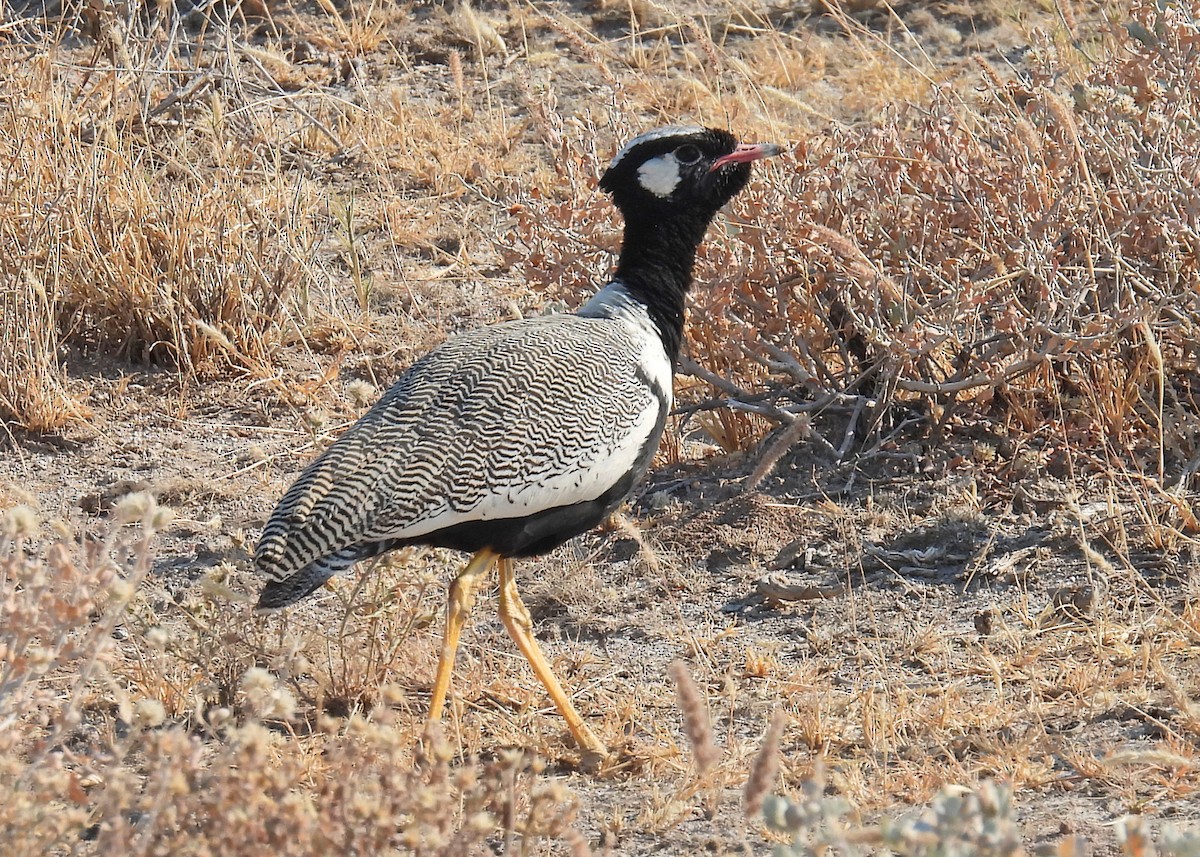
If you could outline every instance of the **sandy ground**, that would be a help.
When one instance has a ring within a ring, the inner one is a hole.
[[[537,748],[579,801],[579,827],[620,854],[724,852],[766,843],[757,824],[748,832],[738,803],[740,785],[775,706],[790,712],[783,748],[783,782],[788,789],[824,759],[831,790],[853,797],[868,817],[928,800],[939,785],[993,776],[1016,783],[1019,816],[1031,845],[1084,833],[1102,854],[1113,847],[1112,821],[1133,810],[1166,820],[1199,822],[1196,697],[1198,556],[1190,539],[1163,540],[1136,492],[1080,477],[1052,442],[1014,445],[990,427],[964,424],[941,436],[916,427],[899,433],[887,451],[835,462],[813,445],[799,442],[754,491],[743,488],[763,449],[721,456],[692,424],[683,442],[684,461],[660,466],[634,496],[623,522],[519,567],[538,633],[582,711],[625,760],[599,777],[581,772],[566,734],[493,616],[487,592],[463,644],[460,691],[465,701],[452,724],[466,747],[486,754],[509,743]],[[254,595],[247,551],[285,486],[339,425],[363,411],[345,392],[349,380],[368,377],[382,387],[445,328],[462,327],[506,314],[512,297],[528,307],[543,300],[506,283],[499,287],[456,285],[427,327],[395,346],[409,303],[399,298],[313,397],[320,420],[282,401],[270,385],[225,379],[200,382],[110,357],[75,354],[69,368],[95,415],[87,424],[56,436],[22,437],[0,457],[0,499],[6,505],[28,498],[82,536],[104,533],[112,501],[133,490],[150,490],[179,517],[160,540],[148,601],[165,621],[215,576],[237,594]],[[442,593],[453,554],[415,550],[389,573],[410,589],[406,609],[422,616],[391,679],[405,689],[415,722],[428,695]],[[960,7],[897,7],[927,53],[942,64],[980,51],[1019,62],[1026,23],[991,12],[973,17]],[[683,658],[707,696],[726,759],[705,803],[690,792],[689,757],[666,667]],[[280,622],[325,629],[341,623],[349,582],[336,594],[323,593]],[[443,61],[433,25],[419,18],[404,43],[412,66]],[[772,21],[811,39],[834,26],[826,19],[777,10]],[[288,380],[299,383],[332,365],[306,352],[283,360]],[[624,13],[607,4],[584,5],[598,34],[621,27]],[[845,99],[840,121],[857,122],[868,108]],[[905,40],[879,11],[873,25],[885,38]],[[431,570],[438,584],[414,597],[415,581]],[[395,277],[431,264],[414,253]]]

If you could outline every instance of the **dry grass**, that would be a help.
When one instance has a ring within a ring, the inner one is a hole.
[[[196,483],[220,485],[205,502],[184,491],[175,524],[148,498],[117,504],[109,530],[79,519],[76,500],[32,453],[7,472],[88,536],[54,535],[11,489],[0,498],[0,766],[10,790],[0,813],[4,853],[574,853],[766,849],[953,853],[1079,853],[1096,826],[1130,813],[1187,815],[1200,789],[1194,489],[1200,228],[1200,88],[1195,4],[1108,6],[825,4],[810,16],[764,4],[331,4],[240,4],[231,22],[97,2],[40,22],[5,12],[0,132],[0,414],[18,454],[26,432],[138,433],[130,445],[168,471],[192,444],[227,440]],[[583,297],[609,266],[620,232],[594,182],[618,141],[655,122],[696,119],[791,145],[711,231],[694,296],[679,434],[665,444],[664,465],[729,453],[650,496],[658,517],[526,568],[541,627],[579,638],[547,650],[595,728],[621,750],[596,779],[575,773],[576,755],[497,628],[483,623],[466,641],[444,734],[421,734],[450,554],[430,551],[390,560],[284,618],[252,619],[240,545],[289,475],[419,352],[455,329]],[[134,376],[145,361],[170,367],[170,390],[139,392],[88,367],[101,354]],[[1183,835],[1130,821],[1110,847],[1191,853]],[[216,532],[233,545],[205,574],[153,566],[152,536],[165,557],[189,559]],[[733,475],[748,494],[681,511],[673,493]],[[754,584],[763,606],[737,622],[715,609]],[[834,575],[833,586],[790,581],[797,570]],[[928,804],[928,812],[896,817],[898,805]],[[94,443],[120,463],[129,447]],[[167,410],[162,439],[146,413]],[[930,460],[956,475],[924,474]]]
[[[57,325],[47,321],[53,318],[54,299],[38,281],[15,276],[7,281],[0,298],[0,345],[3,355],[0,359],[0,409],[6,430],[10,421],[27,430],[38,432],[52,431],[73,419],[85,419],[87,412],[69,388],[68,380],[59,358],[59,331]]]
[[[375,685],[375,706],[336,719],[299,704],[291,689],[266,667],[247,666],[234,683],[222,685],[221,667],[213,662],[208,677],[181,669],[187,658],[203,654],[203,633],[221,634],[229,663],[256,643],[228,624],[207,627],[193,604],[190,623],[172,631],[144,624],[151,538],[171,517],[145,494],[129,496],[117,508],[116,519],[133,525],[77,556],[65,542],[37,550],[38,521],[29,507],[17,507],[5,515],[0,543],[0,649],[5,655],[0,680],[1,763],[12,791],[0,814],[0,839],[8,853],[238,854],[250,844],[284,854],[345,853],[377,854],[398,848],[413,854],[466,854],[500,831],[528,847],[541,837],[562,835],[571,815],[562,787],[541,777],[542,764],[515,750],[488,762],[453,763],[458,753],[437,728],[420,737],[403,727],[403,694]],[[303,653],[291,651],[292,666]]]
[[[465,758],[441,730],[417,732],[421,717],[400,685],[376,682],[335,706],[336,676],[307,660],[321,653],[314,641],[323,635],[330,664],[361,657],[358,644],[345,645],[336,629],[299,637],[257,633],[214,580],[184,609],[190,620],[170,630],[147,622],[154,590],[145,586],[155,532],[171,524],[171,515],[145,494],[128,496],[116,506],[112,536],[82,551],[56,538],[44,543],[34,510],[18,506],[4,515],[0,539],[1,629],[0,717],[5,724],[0,762],[13,789],[0,814],[0,839],[12,853],[239,854],[249,843],[286,854],[359,853],[467,854],[503,840],[505,853],[543,853],[537,843],[562,838],[578,853],[591,853],[573,824],[577,802],[537,759],[515,749],[487,761]],[[699,763],[691,773],[670,754],[643,755],[651,783],[639,823],[653,829],[680,825],[701,795],[712,818],[728,785],[743,782],[751,826],[758,811],[798,855],[817,847],[854,855],[884,845],[895,853],[1024,853],[1013,815],[1013,794],[1031,789],[1041,742],[1025,719],[1032,709],[1051,721],[1063,695],[1075,698],[1062,708],[1077,711],[1116,691],[1127,699],[1158,682],[1176,692],[1167,653],[1180,652],[1176,618],[1144,624],[1140,651],[1126,651],[1118,641],[1043,635],[1040,626],[1014,627],[937,677],[938,698],[920,699],[915,678],[870,692],[838,711],[825,711],[822,737],[803,732],[807,705],[828,703],[829,693],[797,675],[770,675],[760,694],[786,701],[788,715],[777,710],[764,738],[739,743],[731,759],[716,759],[703,692],[680,664],[674,668],[686,734]],[[867,824],[850,801],[862,785],[915,774],[929,763],[905,757],[901,745],[918,739],[951,746],[965,728],[976,737],[979,769],[1008,783],[1000,789],[985,783],[978,794],[930,783],[930,810]],[[1160,746],[1074,759],[1080,774],[1119,787],[1122,780],[1192,794],[1196,752],[1183,734],[1167,734]],[[984,695],[1007,694],[1004,685],[1037,685],[1054,672],[1053,663],[1067,668],[1033,707],[986,704],[963,679],[988,671],[998,679]],[[1122,854],[1142,855],[1153,840],[1136,818],[1121,827]],[[1195,837],[1166,824],[1159,838],[1167,854],[1194,854]],[[835,778],[796,764],[805,743],[838,767]],[[1082,838],[1067,837],[1050,854],[1081,854]],[[793,798],[770,796],[781,768]],[[393,623],[420,615],[418,603],[393,616]],[[891,753],[890,773],[865,769]],[[924,656],[948,656],[936,641]],[[213,636],[222,644],[206,662]],[[1070,668],[1088,670],[1074,681]]]
[[[255,165],[252,158],[236,157],[203,174],[190,164],[210,160],[214,152],[197,153],[179,134],[151,156],[146,146],[163,132],[153,124],[156,107],[139,117],[127,116],[113,105],[126,103],[133,93],[122,91],[120,75],[110,75],[103,83],[63,72],[48,55],[13,73],[5,117],[5,155],[12,165],[2,180],[7,205],[4,226],[4,276],[10,282],[30,284],[46,295],[30,318],[36,331],[58,328],[61,338],[133,358],[171,364],[189,373],[234,365],[260,374],[280,334],[283,295],[300,291],[303,222],[284,227],[296,188],[255,186],[244,177]],[[215,119],[195,109],[183,115],[191,122]],[[168,102],[168,94],[151,89],[144,97]],[[196,85],[190,96],[200,98],[204,87]]]
[[[844,432],[827,449],[837,461],[890,442],[896,406],[920,408],[941,430],[985,415],[993,432],[1056,438],[1073,451],[1079,468],[1104,474],[1129,467],[1162,483],[1169,473],[1196,471],[1195,342],[1200,315],[1194,297],[1200,242],[1197,230],[1200,87],[1189,47],[1196,25],[1174,7],[1160,13],[1143,8],[1139,24],[1152,38],[1122,40],[1111,61],[1083,72],[1076,53],[1045,40],[1036,47],[1026,82],[1005,81],[982,59],[978,94],[939,90],[931,101],[896,111],[869,125],[811,136],[795,145],[789,165],[738,198],[733,236],[705,245],[689,340],[706,404],[704,427],[726,450],[744,449],[772,426],[813,418]],[[529,200],[517,214],[523,244],[509,256],[523,276],[553,292],[585,281],[613,249],[613,233],[585,182],[567,201]],[[596,158],[575,173],[587,177],[603,165]],[[720,397],[727,409],[711,413],[711,396]],[[807,424],[799,436],[815,439]]]

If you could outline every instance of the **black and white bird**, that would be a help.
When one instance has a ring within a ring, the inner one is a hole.
[[[543,554],[602,522],[628,495],[650,465],[672,405],[672,381],[683,334],[685,296],[691,284],[696,250],[716,212],[748,184],[751,162],[780,152],[775,144],[741,145],[727,131],[697,127],[666,127],[637,136],[618,152],[599,182],[625,217],[624,239],[614,278],[576,313],[522,319],[480,328],[450,339],[411,366],[377,404],[310,465],[286,493],[264,528],[253,562],[266,581],[257,606],[263,610],[281,608],[302,598],[354,563],[401,546],[419,544],[451,548],[474,554],[450,587],[445,633],[428,716],[441,717],[460,634],[481,578],[499,565],[499,616],[584,749],[604,755],[606,747],[583,721],[551,670],[532,633],[531,618],[517,591],[512,560]]]

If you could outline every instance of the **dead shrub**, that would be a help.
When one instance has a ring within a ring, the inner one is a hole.
[[[1139,27],[1119,31],[1115,52],[1073,87],[1052,43],[1038,44],[1033,72],[1025,87],[1009,87],[994,73],[982,75],[986,103],[972,107],[947,92],[936,92],[929,105],[903,107],[864,127],[826,132],[794,145],[790,157],[765,167],[702,247],[690,317],[690,352],[703,368],[691,399],[717,397],[729,408],[705,425],[727,449],[751,445],[772,427],[808,415],[838,419],[847,441],[830,451],[839,457],[871,448],[914,407],[930,416],[985,417],[1006,431],[1031,432],[1052,424],[1080,449],[1098,450],[1152,474],[1160,469],[1153,448],[1165,448],[1164,469],[1177,473],[1197,452],[1196,352],[1200,266],[1200,89],[1193,54],[1198,25],[1180,8],[1142,4],[1134,12]],[[589,186],[576,185],[571,200],[526,197],[514,212],[526,243],[502,247],[519,274],[552,294],[594,289],[588,273],[603,268],[617,243],[606,201]],[[577,173],[598,175],[605,165],[597,161]]]
[[[263,667],[245,669],[231,709],[218,705],[218,669],[189,678],[175,668],[215,630],[220,643],[243,652],[255,642],[236,638],[237,621],[173,623],[174,631],[143,627],[145,578],[151,563],[152,534],[170,519],[146,494],[118,503],[115,517],[138,528],[119,531],[81,554],[61,540],[43,543],[36,513],[22,506],[0,519],[0,728],[0,769],[8,795],[0,808],[0,841],[6,854],[235,854],[267,847],[284,856],[329,853],[444,855],[476,853],[499,835],[525,844],[566,835],[573,807],[562,787],[541,778],[542,764],[517,750],[489,762],[455,762],[459,750],[435,728],[421,737],[384,692],[375,704],[340,719],[319,713],[308,700],[298,703],[285,682]],[[295,628],[276,642],[280,650],[296,649]],[[174,695],[182,692],[194,707],[181,710]],[[245,611],[227,603],[224,611],[232,617]]]

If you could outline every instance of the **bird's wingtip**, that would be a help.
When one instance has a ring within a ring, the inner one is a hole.
[[[258,600],[253,609],[255,615],[268,615],[279,612],[299,599],[303,595],[297,595],[297,589],[288,581],[276,582],[272,581],[266,584],[261,591]]]
[[[334,572],[346,566],[332,566],[326,562],[319,561],[308,566],[299,572],[280,579],[271,579],[263,586],[254,609],[255,614],[265,615],[279,611],[301,600],[314,592],[333,576]]]

